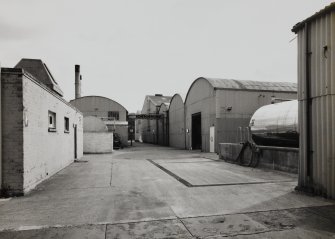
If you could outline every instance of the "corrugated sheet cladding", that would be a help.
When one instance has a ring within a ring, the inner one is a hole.
[[[302,22],[297,24],[292,30],[298,34],[298,82],[299,118],[300,146],[299,161],[300,159],[299,187],[313,189],[315,193],[331,198],[335,198],[335,3]],[[308,133],[311,139],[308,142]],[[308,91],[308,85],[310,85],[310,90]],[[307,55],[310,59],[305,59]],[[308,125],[308,118],[310,122]]]
[[[296,83],[284,82],[270,82],[250,81],[246,81],[230,79],[222,79],[208,78],[204,78],[207,79],[214,88],[223,89],[249,90],[266,91],[282,91],[293,92],[297,91],[297,85]]]

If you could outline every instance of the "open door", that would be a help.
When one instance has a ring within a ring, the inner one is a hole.
[[[197,114],[192,114],[192,148],[193,150],[198,149],[202,150],[202,142],[201,125],[201,113],[195,113]]]

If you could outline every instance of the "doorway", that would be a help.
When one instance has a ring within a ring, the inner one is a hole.
[[[77,159],[77,125],[74,125],[74,158]]]
[[[202,149],[202,142],[201,125],[201,114],[200,112],[198,113],[192,114],[192,148],[193,150],[198,149]]]

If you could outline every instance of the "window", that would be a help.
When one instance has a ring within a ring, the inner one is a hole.
[[[48,131],[51,132],[56,132],[56,113],[52,112],[53,111],[48,111]]]
[[[108,111],[108,120],[115,120],[113,119],[118,120],[119,120],[119,112],[117,111]]]
[[[65,117],[64,118],[64,131],[65,133],[69,133],[69,118]]]

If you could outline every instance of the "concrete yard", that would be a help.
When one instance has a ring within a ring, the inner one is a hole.
[[[15,238],[285,238],[335,238],[335,202],[323,198],[310,196],[294,191],[297,179],[296,175],[243,167],[219,161],[217,155],[195,151],[189,151],[136,143],[135,147],[116,151],[111,154],[85,155],[83,161],[72,164],[40,185],[27,196],[8,199],[0,199],[0,239]]]

